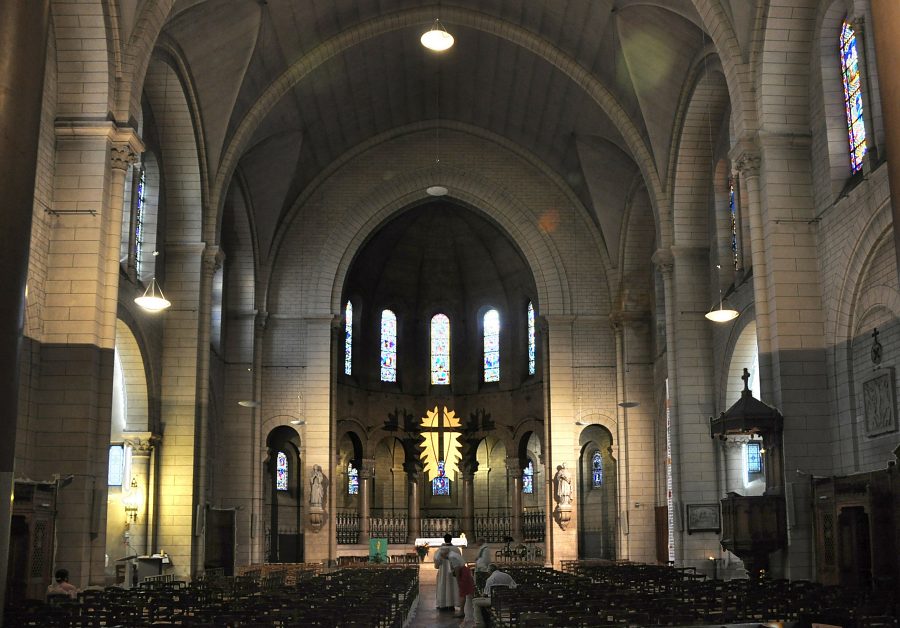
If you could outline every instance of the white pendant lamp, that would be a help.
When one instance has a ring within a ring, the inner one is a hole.
[[[436,18],[431,29],[423,34],[420,39],[422,45],[430,50],[438,52],[442,52],[452,47],[454,43],[454,39],[441,24],[440,20]]]
[[[719,288],[719,292],[720,300],[717,309],[714,305],[704,316],[709,320],[718,323],[724,323],[732,321],[739,316],[739,312],[730,308],[724,308],[724,300],[721,288]],[[717,264],[717,270],[721,271],[721,266]]]
[[[156,313],[171,307],[171,302],[166,299],[154,276],[142,295],[134,299],[135,303],[146,311]]]

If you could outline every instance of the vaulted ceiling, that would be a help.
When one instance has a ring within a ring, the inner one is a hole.
[[[254,198],[261,252],[266,250],[277,221],[315,177],[346,152],[375,137],[419,122],[439,126],[447,120],[483,129],[530,151],[565,181],[589,211],[608,242],[616,241],[629,184],[639,173],[622,132],[580,82],[561,69],[560,57],[606,87],[652,155],[655,167],[663,176],[668,166],[675,118],[690,65],[708,41],[691,0],[454,0],[452,4],[409,0],[178,0],[165,30],[165,38],[185,59],[196,94],[209,166],[214,173],[237,129],[274,83],[287,80],[289,68],[299,76],[254,124],[251,140],[242,144],[239,166]],[[419,37],[438,15],[457,42],[447,53],[436,54],[421,47]],[[505,29],[518,29],[537,44],[525,46]]]

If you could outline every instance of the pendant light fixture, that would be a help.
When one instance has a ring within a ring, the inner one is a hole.
[[[453,36],[449,34],[438,18],[436,18],[430,30],[421,35],[420,41],[423,46],[428,49],[437,52],[443,52],[453,46],[454,42]]]
[[[739,316],[739,312],[730,308],[724,308],[724,300],[721,288],[719,286],[719,292],[720,300],[717,309],[715,305],[704,315],[708,320],[719,323],[730,322]],[[717,271],[721,271],[721,266],[716,264]]]
[[[167,300],[157,282],[155,277],[153,277],[144,292],[143,295],[134,299],[135,303],[146,311],[154,313],[167,309],[171,306],[171,302]]]

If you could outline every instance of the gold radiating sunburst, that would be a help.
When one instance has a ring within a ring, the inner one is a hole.
[[[458,471],[458,464],[461,457],[459,438],[461,434],[457,431],[461,426],[460,421],[453,411],[444,406],[442,416],[436,407],[432,410],[426,410],[426,416],[422,418],[422,441],[421,446],[423,451],[420,457],[424,462],[424,471],[428,479],[432,479],[438,476],[438,462],[443,460],[445,475],[449,477]]]

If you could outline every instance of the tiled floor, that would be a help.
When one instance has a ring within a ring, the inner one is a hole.
[[[418,606],[415,616],[409,626],[411,628],[457,628],[462,620],[454,617],[452,612],[446,611],[439,611],[435,608],[436,592],[436,581],[437,571],[431,563],[427,562],[420,565],[419,572],[419,595]]]

